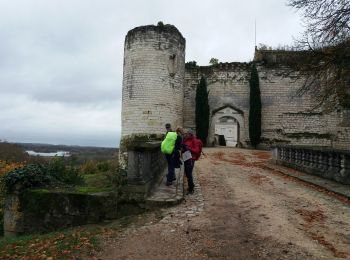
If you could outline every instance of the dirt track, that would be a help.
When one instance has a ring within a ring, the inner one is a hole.
[[[136,223],[113,238],[103,238],[103,251],[99,257],[103,259],[205,259],[209,258],[230,259],[315,259],[350,258],[350,203],[318,190],[304,183],[270,170],[265,167],[270,157],[268,152],[234,149],[213,148],[204,150],[206,156],[196,163],[196,173],[199,184],[195,195],[187,196],[185,202],[173,208],[163,210],[160,214],[156,213],[148,213]]]

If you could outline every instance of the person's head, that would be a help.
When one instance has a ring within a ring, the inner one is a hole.
[[[186,131],[185,132],[185,136],[184,134],[185,138],[193,138],[194,136],[194,131],[190,129]]]
[[[184,131],[182,127],[180,125],[178,128],[177,126],[176,132],[179,134],[183,135],[184,133]]]
[[[171,124],[169,123],[167,123],[166,122],[165,127],[167,131],[171,131]]]

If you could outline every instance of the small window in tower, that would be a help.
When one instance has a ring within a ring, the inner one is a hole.
[[[176,73],[177,69],[177,58],[176,54],[173,54],[169,56],[168,68],[169,74],[172,77],[174,77]]]

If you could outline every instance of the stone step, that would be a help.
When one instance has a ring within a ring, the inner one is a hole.
[[[176,205],[182,202],[184,198],[183,171],[183,167],[175,170],[176,179],[171,186],[166,186],[166,176],[163,177],[162,180],[146,200],[146,207],[149,208],[168,207]]]

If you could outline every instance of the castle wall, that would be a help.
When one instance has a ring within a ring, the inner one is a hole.
[[[316,104],[310,95],[297,96],[297,93],[302,84],[302,79],[298,80],[292,74],[286,75],[289,70],[281,65],[276,65],[276,67],[268,67],[261,65],[258,67],[262,104],[262,140],[267,145],[278,143],[283,143],[324,146],[328,146],[332,144],[329,138],[329,119],[319,110],[313,110]]]
[[[349,113],[342,110],[326,112],[321,108],[314,110],[316,103],[310,94],[296,95],[302,84],[302,79],[297,79],[295,74],[291,73],[289,68],[284,66],[282,60],[279,64],[276,58],[272,58],[275,62],[273,66],[259,61],[257,69],[259,74],[262,105],[262,140],[261,147],[268,147],[278,143],[298,145],[325,146],[343,149],[350,147],[350,121]],[[209,94],[209,102],[211,114],[211,122],[208,140],[209,145],[213,145],[214,135],[213,127],[218,116],[212,113],[221,107],[230,106],[242,111],[244,123],[240,125],[240,144],[245,147],[249,146],[249,131],[248,127],[249,109],[249,65],[245,63],[228,63],[205,67],[186,68],[184,92],[184,126],[195,129],[195,92],[198,81],[202,75],[207,78]]]
[[[350,145],[350,121],[349,112],[344,108],[338,105],[335,107],[317,106],[318,102],[314,97],[314,93],[306,93],[302,95],[297,95],[304,81],[304,79],[298,77],[297,73],[292,73],[290,67],[296,62],[302,62],[305,52],[256,50],[255,55],[255,60],[259,63],[258,69],[259,73],[262,102],[262,132],[263,141],[267,146],[279,143],[286,143],[294,145],[323,146],[341,149],[349,149]]]
[[[185,63],[185,41],[180,32],[173,26],[169,25],[155,26],[151,25],[139,27],[129,31],[125,39],[122,102],[122,138],[132,134],[159,134],[164,132],[164,125],[169,122],[175,125],[182,125],[183,121],[183,113],[182,109],[183,97],[183,87]]]
[[[240,118],[235,117],[240,123],[240,140],[247,140],[248,126],[249,100],[248,67],[248,63],[229,63],[223,64],[221,63],[215,66],[197,67],[186,69],[184,91],[184,127],[187,128],[195,129],[195,102],[196,88],[199,80],[202,75],[207,79],[209,97],[210,115],[214,116],[212,112],[228,105],[243,112],[243,123]],[[212,145],[214,141],[214,131],[215,125],[211,120],[209,132],[210,134],[207,144]]]
[[[135,141],[140,142],[149,141],[149,135],[164,134],[164,123],[170,123],[175,127],[182,124],[185,128],[195,129],[195,94],[197,85],[202,74],[207,80],[209,93],[210,116],[211,118],[208,141],[208,145],[215,145],[215,124],[221,120],[223,116],[233,118],[237,125],[240,146],[249,147],[249,87],[250,63],[221,63],[211,66],[185,66],[185,40],[179,31],[172,25],[155,26],[151,25],[138,27],[128,32],[125,39],[122,104],[122,133],[120,161],[125,170],[127,166],[127,147],[132,147]],[[350,146],[350,111],[340,107],[314,109],[316,104],[312,94],[297,95],[298,90],[302,86],[303,80],[298,78],[289,68],[302,61],[307,52],[256,50],[254,58],[259,74],[262,105],[262,137],[261,148],[269,147],[275,144],[282,144],[324,146],[348,150]]]

